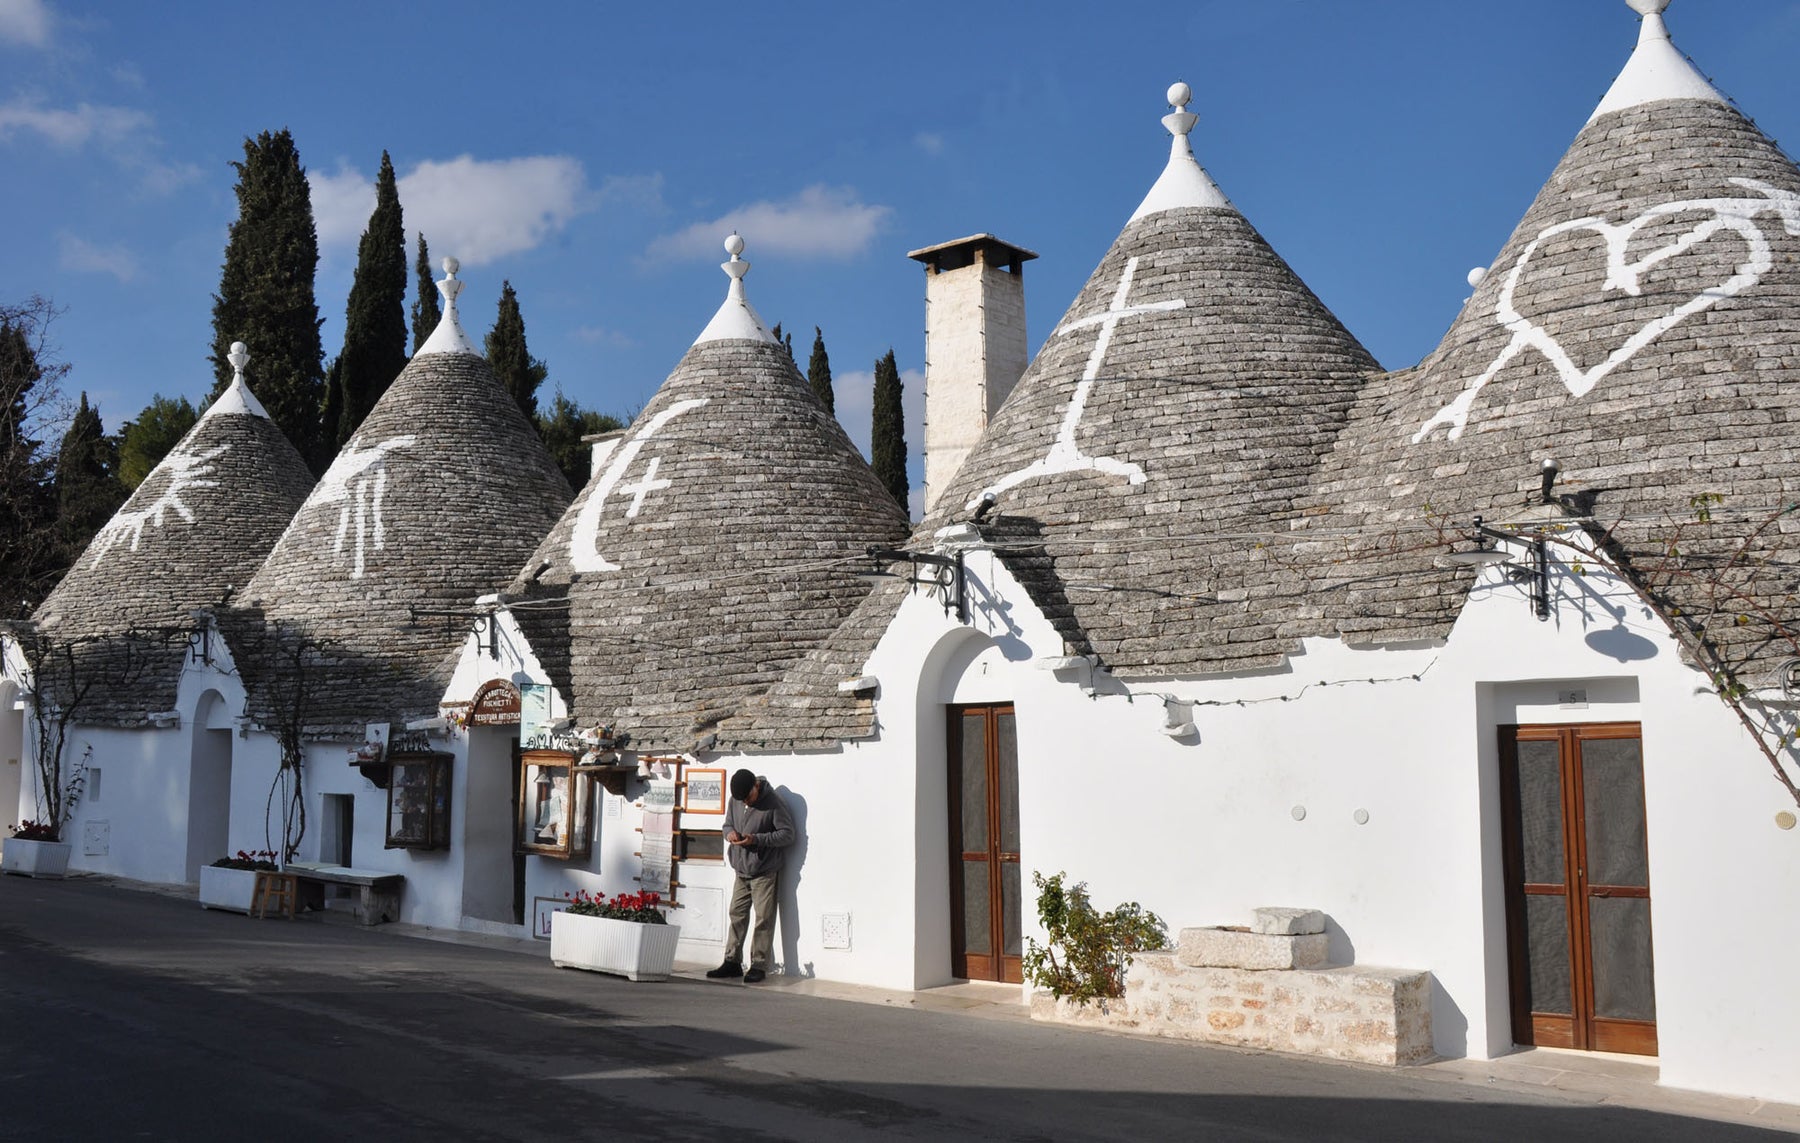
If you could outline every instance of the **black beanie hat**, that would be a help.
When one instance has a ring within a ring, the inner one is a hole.
[[[730,783],[730,791],[733,798],[740,801],[744,800],[756,784],[756,776],[750,769],[739,769],[732,775]]]

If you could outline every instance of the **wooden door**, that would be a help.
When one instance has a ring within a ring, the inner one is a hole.
[[[1508,726],[1500,729],[1502,803],[1507,883],[1507,908],[1514,1039],[1520,1044],[1654,1055],[1657,1050],[1641,738],[1638,723],[1575,726]]]
[[[952,972],[962,978],[1021,983],[1021,871],[1019,851],[1018,766],[1015,714],[1012,705],[949,707],[948,763],[951,853]]]

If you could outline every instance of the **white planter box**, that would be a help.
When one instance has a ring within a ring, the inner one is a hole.
[[[30,841],[14,837],[0,843],[0,871],[45,879],[60,879],[66,874],[72,849],[71,842]]]
[[[551,961],[557,966],[624,975],[634,981],[665,981],[671,975],[680,931],[679,926],[648,924],[607,918],[583,916],[560,910],[552,915],[551,942]]]
[[[257,871],[209,866],[200,869],[199,898],[201,907],[239,912],[248,914],[251,908]]]

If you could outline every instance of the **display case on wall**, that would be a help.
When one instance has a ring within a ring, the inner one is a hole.
[[[388,807],[385,848],[444,849],[450,845],[450,769],[453,756],[448,753],[427,751],[389,754]]]
[[[517,835],[519,852],[566,859],[584,857],[591,853],[594,776],[590,769],[577,766],[575,755],[561,750],[526,750],[520,754],[520,817]]]

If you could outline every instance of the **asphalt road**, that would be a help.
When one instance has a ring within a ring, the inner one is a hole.
[[[4,876],[0,889],[0,1140],[711,1140],[1273,1140],[1741,1140],[1787,1138],[1774,1132],[1530,1094],[1499,1093],[1421,1076],[1007,1020],[852,1003],[737,985],[684,980],[648,984],[552,967],[540,953],[435,942],[315,920],[262,921],[199,909],[192,900],[85,879],[46,883]]]

